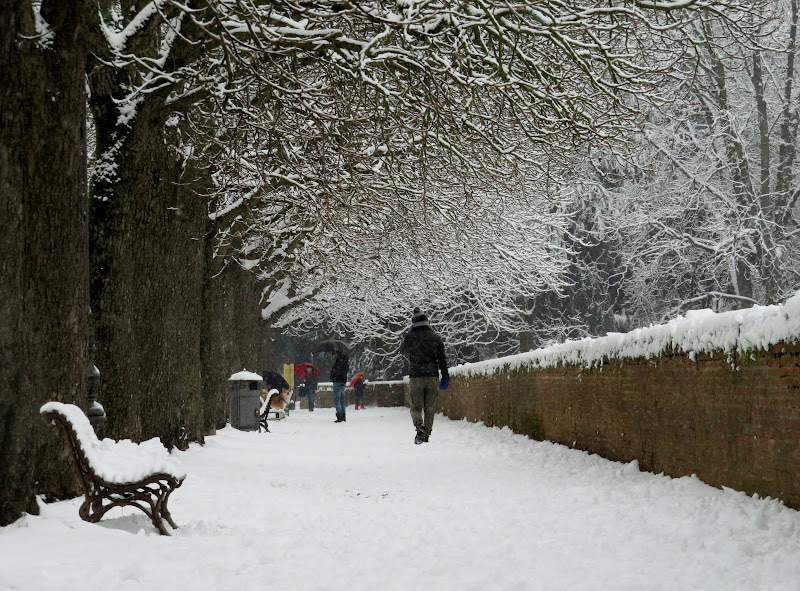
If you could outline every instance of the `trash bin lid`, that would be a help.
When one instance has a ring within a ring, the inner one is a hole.
[[[235,373],[231,375],[228,381],[244,381],[248,382],[257,381],[262,381],[262,376],[244,369],[242,371]]]

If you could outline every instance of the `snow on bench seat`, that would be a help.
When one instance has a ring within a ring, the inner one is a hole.
[[[57,402],[49,402],[41,407],[40,413],[55,412],[65,417],[74,427],[81,447],[97,476],[110,483],[123,484],[138,482],[155,473],[169,474],[178,480],[185,478],[186,474],[177,459],[171,457],[159,439],[155,438],[137,444],[128,439],[117,441],[106,438],[101,441],[97,437],[88,419],[78,406]]]
[[[137,444],[129,440],[98,439],[87,417],[78,406],[57,402],[49,402],[40,407],[40,412],[50,424],[60,423],[65,431],[83,484],[85,499],[79,511],[81,518],[91,522],[98,522],[106,512],[115,507],[126,506],[135,506],[147,514],[161,534],[170,535],[162,521],[167,521],[173,528],[177,528],[167,508],[168,497],[185,479],[186,473],[177,460],[171,456],[161,442],[156,438]]]

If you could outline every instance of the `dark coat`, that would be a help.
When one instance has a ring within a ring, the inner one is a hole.
[[[344,353],[340,353],[336,358],[330,370],[330,378],[332,383],[340,383],[347,382],[347,376],[349,369],[349,357]]]
[[[365,381],[363,377],[362,377],[353,385],[353,389],[356,396],[360,398],[364,395],[365,387]]]
[[[449,379],[446,356],[442,339],[427,326],[417,326],[404,335],[401,351],[408,356],[410,364],[410,377],[440,377],[441,373],[441,379]]]
[[[304,394],[306,395],[311,394],[315,394],[318,386],[318,381],[317,377],[312,374],[312,375],[304,378]]]

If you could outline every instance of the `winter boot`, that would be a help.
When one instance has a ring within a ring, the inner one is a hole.
[[[339,423],[343,421],[341,413],[336,413],[336,420],[333,422],[338,423]]]
[[[358,410],[359,409],[359,405],[357,403],[354,408],[354,410]]]
[[[365,406],[362,402],[361,407],[362,410],[365,409]]]
[[[428,440],[426,439],[424,427],[418,426],[416,431],[416,435],[414,441],[415,444],[418,445],[423,443]]]
[[[346,422],[346,413],[342,413],[341,416],[341,420],[342,422]]]

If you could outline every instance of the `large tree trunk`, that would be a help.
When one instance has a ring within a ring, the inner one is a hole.
[[[0,135],[0,299],[0,511],[0,526],[9,523],[25,512],[38,513],[34,494],[43,493],[51,497],[72,496],[78,491],[71,462],[65,461],[62,434],[47,430],[37,411],[42,403],[52,399],[86,406],[88,289],[88,277],[84,135],[86,21],[93,4],[88,0],[69,2],[44,1],[40,12],[54,34],[48,47],[38,41],[30,3],[1,0],[0,5]]]
[[[99,148],[106,151],[124,134],[124,141],[118,144],[116,176],[95,181],[91,212],[92,303],[97,315],[97,363],[104,377],[101,399],[108,416],[106,431],[111,437],[141,440],[159,436],[165,445],[183,447],[190,441],[203,441],[203,436],[224,425],[227,399],[227,378],[245,364],[257,371],[271,346],[259,308],[260,291],[253,275],[234,265],[224,270],[212,258],[215,230],[207,215],[207,201],[202,196],[211,184],[205,173],[183,165],[164,124],[171,114],[159,96],[151,95],[142,105],[129,130],[114,128],[115,116],[105,118],[104,96],[94,96]]]
[[[97,363],[103,375],[102,402],[108,415],[107,432],[113,437],[141,440],[159,436],[167,447],[201,437],[203,420],[201,350],[205,255],[206,203],[195,193],[192,181],[187,183],[177,154],[166,145],[164,124],[169,114],[157,96],[145,101],[120,146],[115,179],[101,179],[95,183],[91,214],[92,302],[97,314]],[[109,149],[103,142],[108,121],[97,120],[99,149]],[[104,112],[95,106],[95,114]]]
[[[90,215],[91,299],[97,315],[97,363],[103,374],[102,398],[108,417],[107,434],[139,440],[157,436],[168,446],[203,440],[203,435],[224,424],[228,375],[247,362],[255,370],[263,360],[262,353],[270,344],[259,316],[259,291],[252,276],[235,266],[220,272],[219,262],[212,259],[215,228],[208,218],[205,195],[212,184],[207,171],[192,169],[178,149],[173,127],[166,124],[175,109],[192,108],[192,104],[167,106],[170,87],[144,95],[129,123],[120,123],[117,108],[136,75],[131,69],[113,68],[100,51],[89,62],[90,103],[95,125],[100,166],[93,182]],[[178,41],[170,53],[170,66],[178,69],[208,50],[206,46]],[[186,21],[180,32],[188,38],[204,38]],[[146,44],[154,41],[146,34],[132,42]],[[192,100],[200,100],[203,93],[196,93]]]

